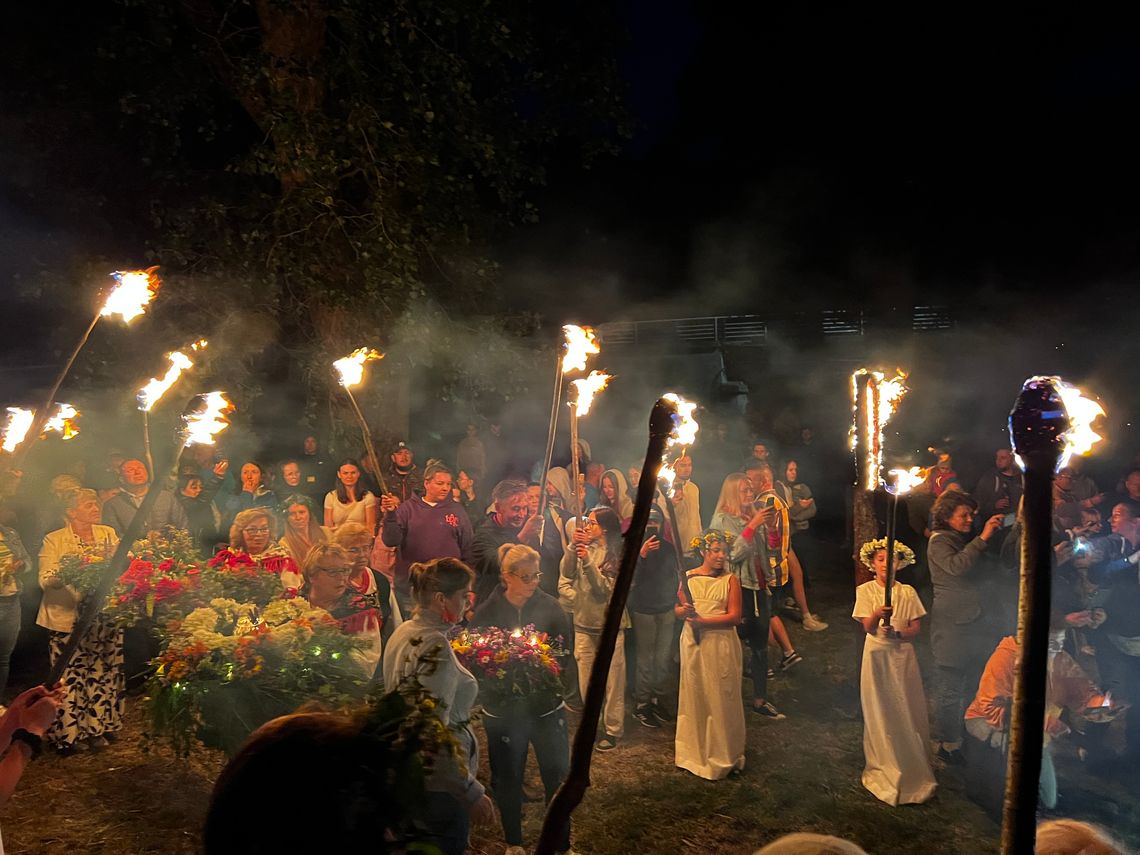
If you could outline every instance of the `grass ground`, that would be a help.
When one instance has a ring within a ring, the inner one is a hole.
[[[967,798],[958,769],[938,769],[939,793],[925,805],[891,809],[876,800],[858,783],[863,760],[854,682],[856,657],[846,573],[829,583],[821,578],[812,593],[812,605],[832,626],[824,633],[806,633],[791,624],[792,637],[806,661],[773,681],[769,697],[789,718],[775,723],[749,718],[747,768],[739,778],[712,783],[673,767],[673,729],[648,730],[631,719],[619,750],[594,757],[593,784],[573,821],[575,847],[583,853],[676,852],[749,852],[784,833],[800,829],[825,832],[853,839],[870,852],[996,853],[998,826]],[[47,756],[31,765],[2,820],[6,853],[194,853],[212,782],[223,762],[219,755],[202,749],[186,762],[159,750],[146,755],[129,736],[102,752],[63,759]],[[1136,782],[1108,781],[1089,774],[1062,742],[1057,755],[1064,813],[1104,824],[1136,846],[1140,844],[1140,806],[1133,797]],[[498,830],[473,835],[472,852],[496,855],[504,850]],[[541,820],[541,805],[532,803],[526,813],[527,839],[533,843]],[[136,702],[132,702],[128,722],[137,730],[140,720]]]

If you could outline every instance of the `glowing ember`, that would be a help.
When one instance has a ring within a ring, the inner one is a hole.
[[[214,445],[215,437],[229,425],[228,415],[235,408],[223,392],[215,391],[196,396],[183,416],[186,428],[185,446],[195,444]]]
[[[574,370],[585,370],[588,356],[600,353],[600,349],[593,329],[569,324],[563,326],[566,351],[562,361],[562,370],[564,374]]]
[[[888,483],[887,490],[893,494],[905,495],[925,481],[929,470],[919,467],[912,467],[908,469],[895,469],[889,470],[888,475],[894,476],[896,485],[892,488]]]
[[[581,417],[587,415],[591,407],[595,395],[606,387],[611,375],[595,370],[585,377],[571,381],[577,392],[575,400],[570,404],[574,409],[577,416]]]
[[[5,452],[12,453],[19,444],[25,439],[34,419],[34,412],[23,408],[15,407],[8,407],[7,411],[9,415],[3,430],[3,442],[0,446]]]
[[[154,406],[179,378],[182,372],[192,367],[194,362],[179,350],[166,355],[170,362],[170,366],[162,378],[153,378],[138,392],[136,397],[139,409],[145,412],[151,411]]]
[[[69,440],[78,435],[79,429],[76,421],[80,414],[74,406],[64,403],[58,403],[56,412],[49,418],[44,427],[44,432],[59,432],[63,440]]]
[[[147,306],[158,292],[161,283],[155,272],[159,268],[154,267],[144,270],[115,272],[110,275],[118,281],[105,300],[101,312],[102,316],[120,315],[124,322],[129,322],[145,312]]]
[[[861,482],[863,489],[876,490],[881,482],[884,430],[907,391],[905,383],[907,375],[898,368],[893,378],[888,379],[883,372],[860,369],[852,374],[853,424],[851,431],[851,443],[854,451],[859,425],[864,430],[868,439],[867,459],[860,462]],[[861,375],[869,377],[863,413],[854,410],[858,405],[858,379]]]
[[[1064,467],[1072,455],[1086,455],[1090,453],[1093,445],[1104,438],[1092,429],[1093,422],[1099,417],[1104,417],[1106,413],[1102,406],[1094,400],[1084,397],[1080,389],[1057,378],[1055,384],[1057,391],[1063,402],[1070,421],[1070,429],[1063,434],[1066,444],[1058,467]]]
[[[365,363],[382,359],[384,355],[374,349],[361,347],[348,356],[334,361],[333,365],[339,375],[341,385],[348,389],[361,383],[363,378],[363,367]]]

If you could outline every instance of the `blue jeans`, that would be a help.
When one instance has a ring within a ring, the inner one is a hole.
[[[671,694],[669,690],[669,679],[675,638],[674,627],[676,619],[671,609],[665,612],[654,614],[631,613],[635,638],[636,658],[636,676],[634,698],[637,705],[645,704],[655,699],[662,699]]]
[[[417,833],[415,841],[435,845],[443,855],[465,855],[469,840],[470,822],[468,806],[450,794],[428,790],[425,794],[425,803],[419,820],[415,824]]]
[[[533,746],[548,803],[569,771],[569,746],[565,708],[560,708],[542,716],[524,712],[512,712],[499,717],[485,711],[483,721],[487,734],[488,756],[492,775],[491,788],[501,816],[505,840],[508,846],[523,846],[522,824],[523,786],[528,747]],[[569,850],[569,826],[562,833],[558,851]]]
[[[17,642],[21,626],[21,608],[20,597],[17,593],[10,596],[0,597],[0,696],[4,691],[7,685],[10,669],[10,659]]]

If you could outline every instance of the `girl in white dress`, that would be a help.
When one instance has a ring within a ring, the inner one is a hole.
[[[911,640],[918,634],[925,611],[913,587],[894,581],[891,607],[884,606],[887,580],[887,552],[885,538],[865,543],[860,551],[861,562],[875,573],[875,579],[857,587],[853,617],[867,634],[861,669],[861,701],[863,713],[865,766],[862,776],[862,785],[880,800],[892,806],[924,802],[932,796],[937,786],[930,764],[928,715],[920,671]],[[903,544],[895,543],[895,572],[914,562],[914,553]]]
[[[719,530],[708,530],[689,544],[703,558],[702,566],[687,573],[692,602],[682,586],[674,614],[685,622],[681,638],[681,667],[675,747],[676,765],[706,779],[719,780],[744,767],[746,735],[742,694],[742,646],[736,630],[743,617],[742,597],[739,579],[725,568],[729,553],[729,536]]]

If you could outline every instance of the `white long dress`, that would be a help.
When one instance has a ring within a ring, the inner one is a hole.
[[[681,657],[679,700],[675,745],[676,765],[705,779],[720,780],[734,770],[744,768],[746,734],[741,682],[742,672],[742,648],[735,627],[701,628],[699,644],[694,641],[691,627],[686,624],[682,632],[680,645]],[[697,613],[702,616],[724,615],[728,607],[730,573],[714,577],[689,573],[689,583]]]
[[[881,626],[877,635],[867,635],[861,666],[861,700],[863,713],[865,766],[862,776],[863,786],[888,805],[923,803],[933,795],[937,785],[930,765],[928,716],[921,675],[912,643],[895,638],[886,638]],[[895,583],[892,592],[892,628],[905,628],[910,620],[924,616],[926,612],[912,586]],[[857,587],[853,618],[866,618],[884,604],[885,588],[873,580]]]

